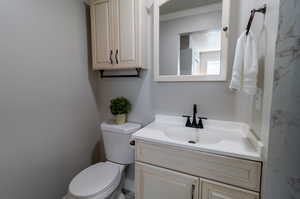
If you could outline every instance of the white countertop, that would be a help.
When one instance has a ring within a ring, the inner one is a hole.
[[[156,143],[180,147],[187,149],[199,151],[240,158],[257,161],[262,161],[262,143],[250,132],[248,124],[210,120],[204,121],[204,129],[200,129],[186,128],[185,125],[186,120],[184,118],[164,115],[157,115],[152,123],[143,128],[132,135],[132,138],[136,140],[148,141]],[[188,143],[189,140],[193,140],[197,142],[193,144]]]

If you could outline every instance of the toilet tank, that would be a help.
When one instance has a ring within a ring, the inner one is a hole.
[[[127,123],[119,125],[118,125],[111,121],[107,122],[102,122],[101,127],[102,132],[105,151],[106,157],[109,161],[125,165],[130,164],[134,162],[134,150],[130,145],[129,143],[131,138],[131,135],[141,128],[140,124],[131,123]]]

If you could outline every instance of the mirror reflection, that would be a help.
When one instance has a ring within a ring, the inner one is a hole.
[[[170,0],[160,6],[160,47],[159,51],[160,56],[159,71],[160,75],[165,76],[198,76],[221,75],[221,46],[222,6],[222,0]]]

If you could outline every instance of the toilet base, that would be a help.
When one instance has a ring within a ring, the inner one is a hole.
[[[123,193],[119,194],[120,195],[116,198],[119,199],[125,199],[125,197]]]

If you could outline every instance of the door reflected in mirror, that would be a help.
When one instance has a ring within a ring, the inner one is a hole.
[[[179,63],[180,71],[180,75],[220,75],[221,70],[220,69],[221,66],[220,62],[221,40],[221,31],[217,29],[213,30],[209,30],[190,33],[185,33],[180,35],[180,52],[179,56],[180,64]]]
[[[157,68],[159,77],[155,80],[188,81],[224,81],[226,78],[227,57],[223,56],[227,54],[227,38],[222,29],[224,22],[223,3],[229,1],[225,0],[164,0],[162,5],[160,5],[159,10],[159,65]]]

